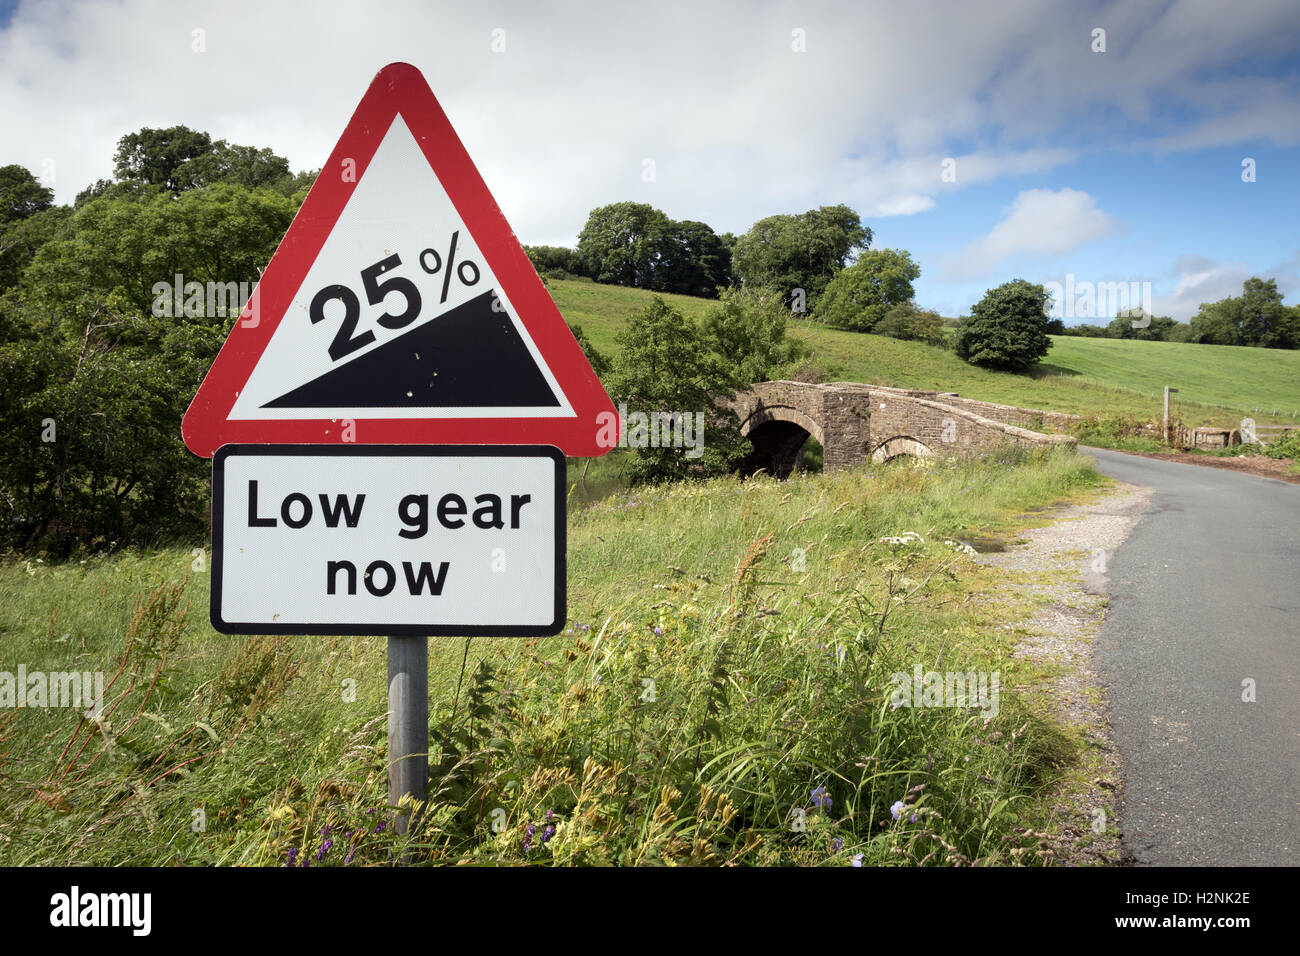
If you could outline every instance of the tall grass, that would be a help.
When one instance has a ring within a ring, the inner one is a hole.
[[[571,514],[569,630],[553,639],[431,642],[430,798],[406,836],[395,836],[385,796],[383,639],[224,638],[207,627],[202,577],[188,548],[52,567],[9,561],[0,568],[0,669],[102,665],[116,677],[100,722],[73,711],[22,709],[0,715],[0,863],[89,864],[388,864],[392,862],[511,864],[939,864],[1045,862],[1042,796],[1079,749],[1030,690],[1042,675],[1012,651],[1017,610],[994,575],[947,541],[1012,532],[1032,508],[1088,491],[1101,481],[1084,458],[1060,453],[912,467],[900,463],[789,481],[727,479],[625,492]],[[893,706],[891,674],[924,670],[1001,672],[999,708]]]

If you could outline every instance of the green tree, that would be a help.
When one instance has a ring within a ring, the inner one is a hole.
[[[50,208],[53,203],[53,191],[43,185],[23,166],[14,164],[0,167],[0,225],[24,219]]]
[[[652,285],[655,290],[704,297],[716,297],[719,288],[730,286],[732,281],[732,254],[729,245],[705,223],[694,221],[672,221],[669,226],[663,251],[667,261],[662,268],[656,270],[656,280]]]
[[[1296,319],[1295,310],[1284,305],[1275,280],[1253,277],[1243,282],[1243,295],[1236,297],[1229,297],[1213,303],[1202,303],[1198,312],[1190,321],[1190,340],[1201,344],[1241,345],[1291,349],[1300,348],[1300,323]]]
[[[680,415],[703,415],[703,441],[698,455],[688,448],[662,447],[633,447],[629,475],[634,482],[661,481],[723,473],[735,467],[749,450],[749,442],[739,434],[739,422],[727,402],[733,395],[734,373],[710,350],[698,326],[655,295],[648,307],[632,319],[618,335],[620,350],[615,359],[609,390],[616,401],[624,403],[631,415]],[[629,429],[629,446],[638,444]]]
[[[0,293],[16,285],[27,267],[44,244],[60,235],[62,227],[73,213],[67,206],[54,206],[24,218],[0,225]]]
[[[542,275],[552,274],[552,278],[564,275],[580,275],[584,273],[575,250],[567,247],[539,245],[524,245],[523,249],[538,273]]]
[[[209,134],[179,125],[164,129],[145,128],[121,137],[114,158],[114,174],[118,180],[135,180],[146,184],[161,186],[177,194],[189,184],[180,170],[183,164],[210,151],[213,145]]]
[[[912,302],[908,301],[895,306],[889,310],[872,331],[877,334],[884,335],[903,340],[919,341],[930,345],[941,346],[946,343],[942,319],[936,312],[921,309]]]
[[[1300,349],[1300,330],[1295,321],[1294,310],[1283,305],[1283,296],[1278,290],[1274,279],[1263,280],[1255,276],[1244,281],[1241,302],[1241,338],[1243,343],[1267,348]]]
[[[842,269],[853,253],[869,249],[872,231],[862,224],[859,215],[846,205],[825,206],[797,215],[775,215],[759,220],[735,244],[733,263],[735,274],[747,284],[774,288],[781,291],[787,303],[803,314],[813,311],[819,298],[835,273]],[[794,290],[803,290],[802,297]]]
[[[77,303],[113,300],[141,316],[152,313],[159,283],[171,284],[179,273],[185,283],[255,283],[297,210],[292,200],[276,193],[223,184],[185,192],[176,198],[162,191],[143,202],[109,198],[90,200],[71,216],[65,226],[66,235],[43,245],[26,271],[24,296],[29,303],[71,316],[75,327],[81,319],[67,310]]]
[[[912,282],[920,276],[920,269],[906,250],[882,249],[863,252],[854,263],[838,272],[830,281],[818,301],[816,314],[830,325],[851,330],[869,332],[893,308],[912,299],[914,293]]]
[[[1017,279],[988,291],[982,299],[972,307],[970,319],[959,330],[955,344],[956,355],[970,363],[984,367],[1014,371],[1026,370],[1046,355],[1051,346],[1047,331],[1047,306],[1051,294],[1041,285]]]
[[[787,336],[788,310],[777,291],[735,287],[722,290],[719,305],[709,308],[702,320],[703,340],[709,349],[719,356],[730,373],[732,386],[737,389],[746,388],[755,383],[781,377],[810,353],[805,342]]]
[[[621,202],[593,209],[578,239],[577,252],[584,273],[601,282],[641,288],[652,288],[656,271],[664,257],[671,231],[671,222],[665,214],[647,204],[631,202]]]
[[[292,178],[288,160],[269,149],[228,144],[224,139],[211,144],[210,149],[183,162],[175,171],[175,177],[181,189],[190,189],[218,183],[227,183],[252,188],[274,188],[279,184]]]

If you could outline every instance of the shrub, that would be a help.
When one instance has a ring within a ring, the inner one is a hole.
[[[959,331],[955,345],[957,355],[971,364],[1010,371],[1024,371],[1044,357],[1052,345],[1047,330],[1046,306],[1050,296],[1043,286],[1018,279],[988,291],[981,301],[973,306],[971,317]]]

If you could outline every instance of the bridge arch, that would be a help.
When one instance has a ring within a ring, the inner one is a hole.
[[[824,445],[824,431],[820,423],[799,409],[788,405],[760,406],[741,423],[741,434],[750,439],[753,449],[741,468],[743,472],[752,473],[762,469],[771,475],[781,478],[788,477],[795,468],[804,447],[810,437]]]
[[[909,436],[899,435],[885,440],[876,446],[871,455],[872,462],[883,463],[902,456],[911,456],[923,458],[935,457],[933,451],[925,444]]]

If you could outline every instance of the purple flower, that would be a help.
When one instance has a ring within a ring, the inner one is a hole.
[[[897,800],[890,808],[891,815],[895,821],[899,820],[902,812],[905,808],[905,803],[901,800]]]
[[[386,821],[380,821],[375,828],[375,833],[382,833],[386,826]]]
[[[353,847],[349,852],[346,857],[344,862],[346,866],[351,863],[357,848]]]
[[[548,825],[543,832],[541,837],[541,841],[544,845],[555,833],[556,828],[552,825]]]
[[[851,866],[856,867],[862,867],[864,854],[860,853],[855,855],[851,858]]]
[[[663,633],[661,628],[657,626],[653,627],[653,632],[657,637],[661,637]]]
[[[840,852],[843,848],[843,840],[837,837],[832,840],[831,845],[833,852]]]
[[[292,867],[296,866],[296,862],[298,851],[296,847],[290,847],[287,852],[287,861],[285,865],[287,867]]]
[[[548,810],[545,815],[545,820],[549,822],[553,818],[554,814],[553,815],[553,810]]]
[[[831,808],[832,802],[824,786],[819,786],[811,790],[811,797],[814,808],[828,810]]]
[[[316,857],[318,861],[322,861],[333,845],[333,841],[330,839],[326,839],[318,852]]]

